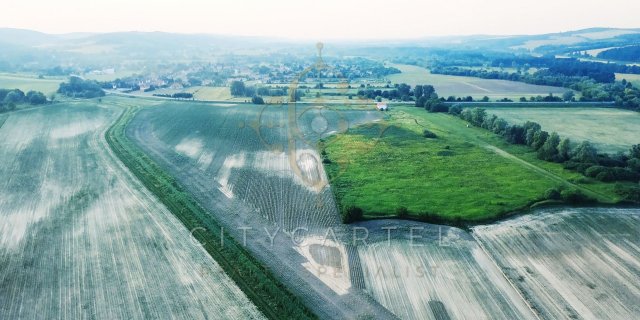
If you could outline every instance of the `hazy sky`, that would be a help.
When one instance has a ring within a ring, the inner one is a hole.
[[[340,0],[154,0],[3,0],[3,8],[0,12],[0,27],[26,28],[50,33],[132,31],[161,31],[187,33],[203,33],[270,36],[324,40],[360,38],[364,39],[411,38],[427,36],[477,34],[533,34],[565,31],[597,26],[608,27],[640,28],[640,0],[458,0],[370,0],[366,1]]]

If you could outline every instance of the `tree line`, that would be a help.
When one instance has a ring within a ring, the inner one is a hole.
[[[579,172],[584,175],[605,182],[625,181],[638,183],[640,179],[640,144],[632,146],[628,153],[620,153],[613,155],[598,152],[597,148],[588,141],[583,141],[573,148],[573,142],[568,138],[561,138],[558,133],[544,131],[539,123],[528,121],[522,125],[510,124],[505,120],[494,115],[489,116],[484,108],[463,109],[460,105],[454,105],[448,110],[450,114],[456,115],[477,127],[481,127],[502,136],[508,143],[528,146],[536,152],[538,158],[545,161],[560,163],[567,169]],[[640,202],[640,185],[631,186],[618,184],[614,191],[626,200]]]
[[[25,94],[24,92],[19,89],[0,89],[0,112],[11,111],[16,109],[17,105],[23,104],[38,105],[44,104],[48,102],[46,96],[42,92],[34,91],[29,91]]]
[[[416,97],[416,107],[424,108],[427,112],[438,112],[447,113],[459,117],[475,126],[489,130],[501,136],[510,144],[525,145],[535,151],[538,158],[545,161],[560,163],[567,169],[579,172],[584,175],[605,182],[635,182],[635,185],[617,184],[614,191],[626,200],[640,202],[640,144],[632,146],[628,153],[620,153],[613,155],[598,152],[597,148],[588,141],[584,141],[575,146],[569,138],[562,138],[558,133],[545,131],[539,123],[528,121],[522,125],[509,123],[504,119],[487,113],[484,108],[463,108],[459,103],[449,106],[443,103],[445,99],[439,98],[432,85],[417,85],[410,93]],[[562,200],[571,201],[583,201],[588,200],[574,189],[570,195],[566,195]],[[562,193],[560,190],[550,190],[548,197],[552,198]]]
[[[631,45],[633,46],[628,46],[616,48],[609,49],[598,53],[597,57],[603,59],[615,60],[626,61],[640,61],[640,45]]]
[[[179,99],[193,99],[193,93],[183,92],[178,92],[180,93],[168,94],[153,94],[153,96],[170,98]]]
[[[486,79],[498,79],[523,82],[538,85],[545,85],[561,87],[565,87],[582,93],[579,101],[586,102],[591,102],[614,101],[617,106],[628,109],[640,111],[640,90],[625,80],[618,82],[608,82],[602,83],[585,76],[570,76],[553,72],[549,69],[540,70],[532,74],[526,73],[517,73],[501,71],[478,70],[455,67],[446,67],[442,68],[433,68],[431,72],[437,74],[442,74],[460,76],[468,76]]]

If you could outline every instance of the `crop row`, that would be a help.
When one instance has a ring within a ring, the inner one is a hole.
[[[187,229],[192,230],[195,238],[266,316],[271,319],[284,318],[306,319],[315,317],[302,303],[299,299],[290,292],[272,275],[271,271],[261,264],[249,254],[247,250],[238,243],[230,235],[220,232],[221,226],[189,193],[185,192],[178,182],[132,143],[125,135],[125,129],[139,108],[129,108],[123,114],[106,133],[106,140],[114,152],[129,169],[184,225]]]

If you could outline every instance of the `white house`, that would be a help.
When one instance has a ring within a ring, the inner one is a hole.
[[[386,103],[384,102],[377,102],[376,106],[377,110],[382,111],[387,111],[388,109],[388,107]]]

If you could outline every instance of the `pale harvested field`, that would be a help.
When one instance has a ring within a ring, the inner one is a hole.
[[[229,87],[210,87],[203,86],[190,88],[187,90],[194,93],[194,98],[197,100],[207,100],[211,101],[212,100],[216,101],[225,100],[229,100],[233,98],[231,95]]]
[[[2,73],[0,76],[0,88],[9,89],[19,89],[25,92],[32,90],[43,92],[46,95],[54,93],[58,90],[60,83],[64,81],[60,79],[52,79],[48,78],[42,79],[38,79],[36,75],[14,74]]]
[[[640,209],[579,208],[575,209],[546,209],[530,215],[515,218],[493,225],[472,228],[473,232],[504,272],[519,289],[543,319],[640,319],[640,214]]]
[[[339,214],[331,192],[320,156],[315,148],[317,139],[337,130],[342,115],[352,124],[380,118],[380,112],[342,109],[338,112],[299,105],[295,111],[296,127],[290,127],[288,109],[281,106],[262,106],[243,104],[221,107],[203,103],[189,103],[169,102],[159,106],[142,110],[134,117],[126,133],[144,150],[176,177],[235,239],[243,244],[244,234],[239,228],[252,228],[246,232],[247,249],[267,267],[320,318],[341,319],[354,319],[360,317],[393,318],[392,314],[362,291],[362,279],[358,272],[357,253],[345,240],[349,237],[348,228],[341,224]],[[333,241],[321,241],[329,227],[334,228],[337,239]],[[300,135],[291,136],[293,130],[299,130]],[[272,242],[268,234],[274,237]]]
[[[515,289],[511,286],[498,269],[467,232],[456,228],[416,223],[406,223],[415,228],[425,228],[414,230],[414,235],[423,238],[412,241],[406,238],[411,232],[401,227],[393,231],[394,239],[387,241],[385,231],[381,232],[384,240],[358,247],[366,287],[374,298],[402,319],[535,319],[535,316]],[[380,230],[382,223],[364,223],[371,230]],[[398,227],[397,223],[387,223],[386,227]],[[404,235],[404,239],[395,238],[398,233]]]
[[[261,314],[176,218],[169,212],[134,178],[111,152],[103,136],[104,132],[120,113],[121,108],[93,105],[89,103],[75,103],[64,105],[60,104],[10,113],[0,131],[0,213],[0,319],[7,319],[196,319],[219,318],[233,319],[262,318]]]
[[[628,151],[632,145],[640,143],[640,113],[632,111],[610,108],[585,107],[567,108],[498,108],[487,108],[488,113],[493,113],[511,123],[523,123],[527,121],[533,121],[539,123],[543,129],[549,132],[555,131],[562,137],[568,137],[575,143],[587,140],[592,142],[600,151],[614,153],[620,151]]]
[[[627,81],[632,83],[634,86],[639,87],[640,87],[640,74],[629,74],[617,73],[615,74],[616,80],[621,81],[622,79],[626,79]]]

